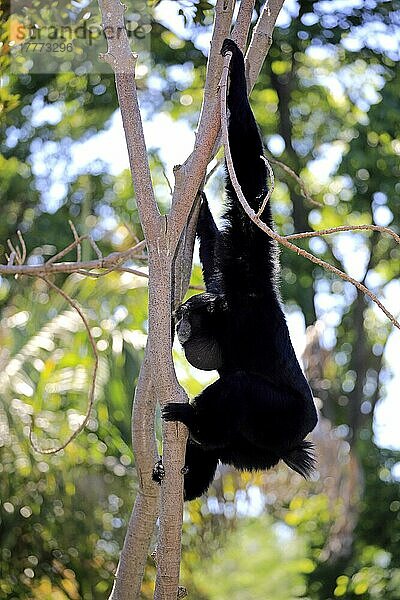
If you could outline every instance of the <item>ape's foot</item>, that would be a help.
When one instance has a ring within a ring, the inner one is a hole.
[[[162,458],[160,458],[160,459],[154,466],[152,474],[152,480],[160,484],[161,484],[165,476],[165,470],[162,462]]]

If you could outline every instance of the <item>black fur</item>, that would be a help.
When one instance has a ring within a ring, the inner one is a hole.
[[[189,501],[205,492],[213,479],[218,460],[244,470],[268,469],[282,460],[301,475],[307,476],[313,468],[312,444],[303,440],[316,425],[317,417],[311,392],[296,358],[290,339],[277,288],[278,259],[275,243],[248,218],[241,207],[228,176],[226,184],[227,200],[224,230],[218,231],[204,195],[197,231],[200,242],[200,255],[207,292],[191,298],[179,308],[176,314],[178,336],[189,362],[199,369],[217,369],[221,378],[205,389],[191,404],[169,403],[161,414],[166,421],[182,421],[190,429],[186,456],[185,497]],[[230,113],[229,138],[234,167],[244,195],[253,209],[257,211],[267,191],[266,182],[267,175],[265,163],[260,157],[263,152],[262,142],[247,97],[243,55],[232,40],[226,39],[221,53],[232,52],[228,105]],[[268,203],[262,217],[269,226],[274,227]]]

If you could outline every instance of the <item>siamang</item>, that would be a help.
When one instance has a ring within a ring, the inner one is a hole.
[[[207,490],[214,477],[218,461],[243,470],[269,469],[282,460],[291,468],[305,477],[312,471],[314,463],[312,444],[304,439],[318,421],[312,395],[293,350],[278,291],[279,262],[275,242],[254,224],[245,213],[239,202],[228,174],[226,180],[227,203],[222,231],[218,230],[203,194],[197,230],[200,246],[200,256],[207,292],[192,297],[179,307],[175,315],[177,334],[189,363],[198,369],[219,371],[219,379],[202,391],[191,404],[169,403],[163,408],[162,417],[167,421],[181,421],[189,429],[184,472],[184,493],[186,501],[195,498]],[[254,211],[258,211],[267,191],[267,175],[261,138],[247,96],[243,54],[231,39],[225,39],[221,53],[232,52],[228,95],[229,121],[229,140],[235,172],[245,197]],[[274,227],[269,202],[263,216],[268,226]],[[160,481],[163,475],[162,462],[155,466],[154,479]]]

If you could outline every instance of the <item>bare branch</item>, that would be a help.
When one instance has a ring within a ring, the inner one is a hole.
[[[329,235],[334,233],[350,231],[358,231],[362,230],[371,231],[376,231],[381,233],[390,235],[396,242],[396,243],[400,244],[400,236],[391,229],[383,226],[365,224],[359,225],[353,225],[339,226],[322,230],[313,231],[305,232],[298,233],[285,236],[286,240],[302,239],[319,236]]]
[[[173,193],[173,189],[170,181],[166,172],[166,171],[165,167],[163,163],[161,163],[161,166],[164,178],[168,186],[170,194],[171,194],[171,197]]]
[[[17,235],[19,239],[22,251],[21,258],[21,264],[24,264],[27,254],[26,249],[26,245],[24,239],[20,230],[18,230],[17,233]]]
[[[243,52],[245,48],[250,27],[255,4],[255,0],[242,0],[240,4],[239,10],[235,25],[233,29],[231,37]]]
[[[99,260],[103,259],[103,255],[101,251],[94,240],[91,235],[88,235],[88,240],[91,246],[95,252]]]
[[[33,429],[34,423],[32,421],[29,433],[29,438],[33,448],[38,453],[47,455],[56,453],[66,448],[77,436],[85,427],[90,417],[95,397],[95,391],[99,361],[99,355],[97,350],[95,341],[90,330],[90,327],[86,318],[82,310],[76,301],[71,298],[67,293],[45,277],[41,277],[46,283],[49,286],[65,299],[70,306],[77,312],[83,323],[87,333],[94,356],[94,364],[92,374],[92,382],[89,390],[87,407],[85,412],[85,416],[82,422],[67,439],[67,440],[57,447],[50,449],[43,449],[33,440]]]
[[[212,177],[214,174],[223,163],[223,159],[219,159],[221,160],[215,160],[215,163],[207,174],[205,178],[205,180],[204,187]]]
[[[141,241],[133,247],[126,251],[112,253],[106,257],[95,260],[80,262],[64,262],[60,263],[54,262],[59,258],[63,257],[85,239],[90,239],[89,236],[80,236],[66,248],[52,257],[45,263],[41,265],[12,265],[9,260],[8,265],[0,265],[0,275],[14,275],[47,276],[56,273],[69,273],[85,271],[90,271],[93,269],[108,269],[108,273],[112,270],[118,270],[117,267],[125,262],[141,251],[146,245],[146,241]],[[142,274],[139,276],[146,276],[146,274]],[[134,273],[139,274],[140,272]]]
[[[17,257],[17,253],[16,250],[13,245],[10,239],[7,239],[7,245],[10,251],[10,256],[13,255],[16,257]]]
[[[114,68],[118,95],[128,148],[138,207],[149,253],[149,312],[148,363],[143,376],[154,385],[154,398],[164,405],[171,397],[181,401],[188,400],[177,381],[172,361],[171,346],[171,277],[172,261],[180,235],[188,215],[184,215],[180,225],[176,223],[170,228],[167,218],[160,215],[154,198],[141,123],[134,78],[135,57],[130,53],[128,41],[124,28],[122,6],[115,0],[99,0],[102,11],[104,33],[117,27],[120,34],[117,41],[110,36],[108,40],[109,50],[105,58]],[[168,546],[168,552],[161,551],[156,587],[164,598],[176,598],[179,575],[180,543],[183,505],[182,485],[183,476],[178,465],[184,462],[186,431],[182,426],[177,437],[175,425],[169,424],[163,427],[164,457],[166,476],[163,486],[163,503],[160,516],[160,534],[161,546]],[[118,600],[132,598],[132,590],[138,590],[154,521],[150,523],[150,527],[134,528],[138,521],[146,520],[147,516],[139,499],[132,516],[130,533],[134,537],[127,539],[121,556],[117,582],[113,594]],[[139,439],[145,450],[137,461],[138,470],[146,479],[146,486],[151,480],[151,471],[148,467],[154,440],[149,427],[149,419],[154,420],[155,401],[150,403],[150,412],[145,413],[143,403],[140,410],[135,410],[133,417],[133,430],[140,429]],[[155,514],[158,494],[153,494],[147,505],[148,513]],[[188,205],[188,213],[198,188],[198,184],[189,198],[181,191],[183,203]],[[160,363],[164,366],[154,381],[152,374]],[[133,437],[135,455],[137,438]],[[127,573],[132,576],[123,584]]]
[[[209,55],[208,57],[206,77],[203,100],[198,128],[199,132],[203,127],[205,122],[209,119],[209,115],[213,104],[216,101],[223,63],[223,58],[220,52],[224,39],[229,35],[235,3],[231,0],[217,0],[215,8],[214,24]]]
[[[7,267],[13,267],[16,256],[16,254],[13,250],[10,254],[11,255],[5,254],[5,255],[7,262]]]
[[[150,234],[154,240],[159,232],[162,219],[157,206],[153,190],[141,117],[138,101],[135,78],[135,68],[137,57],[131,50],[124,23],[124,6],[117,0],[98,0],[102,17],[102,25],[108,46],[108,52],[100,57],[110,64],[114,71],[117,91],[129,157],[130,166],[136,197],[138,209],[144,233],[148,243]]]
[[[316,206],[320,208],[325,206],[323,203],[317,201],[311,197],[302,178],[286,164],[270,156],[268,158],[269,162],[277,165],[283,170],[287,173],[299,184],[301,192],[304,198],[311,204]]]
[[[21,264],[22,260],[22,256],[19,248],[14,246],[11,241],[10,239],[7,240],[7,244],[10,250],[10,259],[13,255],[15,260],[16,259],[18,264]]]
[[[55,255],[49,258],[47,262],[45,263],[47,266],[52,264],[54,263],[61,258],[62,258],[72,250],[78,246],[81,242],[89,238],[88,237],[87,235],[83,235],[78,237],[70,244],[65,248],[59,252]]]
[[[190,279],[192,268],[193,253],[196,234],[197,221],[200,208],[200,197],[198,196],[195,201],[186,226],[185,226],[180,239],[174,261],[172,307],[174,311],[182,302],[187,290]]]
[[[340,226],[323,230],[304,232],[284,236],[286,240],[302,239],[319,236],[329,235],[334,233],[350,231],[363,230],[377,231],[381,233],[390,235],[400,245],[400,236],[391,229],[386,227],[369,224],[362,224],[360,225],[352,225]],[[310,195],[303,180],[286,164],[271,157],[268,158],[261,156],[269,169],[273,182],[273,173],[268,161],[278,165],[280,167],[298,182],[300,186],[302,194],[306,200],[320,208],[325,206],[323,204],[313,199]],[[261,215],[272,193],[272,189],[271,192],[265,199],[261,208],[257,214],[257,218]]]
[[[267,0],[262,10],[259,18],[253,30],[252,36],[247,53],[246,52],[245,62],[248,75],[249,92],[252,90],[257,80],[264,61],[267,54],[272,43],[272,34],[278,16],[284,2],[284,0]]]
[[[62,273],[70,274],[75,273],[94,278],[99,278],[107,275],[113,272],[126,272],[147,279],[149,278],[148,273],[134,268],[123,266],[123,263],[129,260],[135,255],[139,253],[146,245],[145,240],[137,243],[134,247],[126,251],[113,253],[99,260],[94,260],[83,262],[46,263],[42,265],[13,265],[13,261],[15,254],[9,257],[7,265],[0,265],[0,275],[6,276],[21,275],[40,277],[46,277],[53,274]],[[189,285],[188,288],[192,290],[201,291],[205,290],[204,286],[198,285]],[[101,272],[92,272],[96,269],[106,269]],[[75,247],[75,241],[72,245]]]
[[[220,53],[223,41],[229,34],[232,20],[234,5],[234,0],[217,0],[214,19],[214,26],[207,66],[207,72],[202,106],[197,131],[195,145],[193,151],[183,164],[174,169],[175,179],[175,186],[170,214],[168,218],[169,227],[173,232],[172,243],[177,243],[187,220],[195,198],[203,182],[205,173],[209,162],[220,127],[219,106],[219,82],[222,69],[223,59]]]
[[[262,213],[263,213],[266,206],[266,205],[270,199],[273,192],[274,191],[275,183],[274,173],[270,164],[266,158],[265,156],[261,155],[260,157],[265,163],[269,172],[270,180],[270,185],[267,193],[258,212],[257,213],[257,217],[260,217]]]
[[[131,236],[135,243],[135,246],[140,241],[135,232],[132,228],[129,223],[124,222],[123,224],[124,226],[127,230],[130,236]]]
[[[77,252],[77,262],[81,262],[82,255],[81,250],[81,243],[80,243],[78,234],[76,229],[75,226],[71,220],[68,221],[68,222],[73,233],[74,239],[76,244]]]
[[[171,311],[172,263],[178,242],[206,168],[206,161],[197,183],[193,180],[189,193],[186,184],[180,188],[180,209],[177,218],[171,227],[168,218],[160,215],[153,192],[135,85],[134,70],[136,58],[130,51],[128,39],[124,27],[122,7],[118,0],[98,0],[102,12],[104,33],[108,39],[108,52],[104,57],[113,67],[131,166],[139,213],[149,253],[149,314],[148,363],[142,375],[148,381],[152,381],[154,389],[148,412],[143,404],[133,414],[133,431],[139,428],[139,442],[134,436],[133,442],[135,455],[137,443],[141,443],[144,449],[136,463],[138,470],[146,479],[146,486],[151,480],[151,471],[148,467],[154,440],[148,421],[154,420],[155,398],[162,404],[173,398],[183,402],[188,398],[178,383],[174,369],[171,350]],[[183,504],[183,477],[179,465],[183,466],[186,441],[186,428],[180,427],[178,436],[176,426],[168,423],[163,429],[164,448],[163,452],[166,475],[162,491],[163,498],[160,517],[160,545],[166,547],[161,553],[157,575],[156,596],[161,594],[163,600],[176,599],[179,578],[180,546]],[[148,513],[154,516],[157,506],[158,493],[152,494],[147,505],[141,504],[139,498],[131,519],[132,529],[127,533],[134,536],[126,541],[122,555],[113,597],[119,600],[132,600],[132,590],[139,590],[148,547],[154,522],[150,519],[150,527],[138,528],[136,523],[145,521]],[[158,370],[156,379],[153,374],[161,363],[164,369]],[[178,181],[179,169],[174,172]],[[112,35],[116,28],[119,36]],[[128,574],[129,579],[122,583]]]
[[[151,375],[151,366],[149,358],[150,346],[147,344],[136,390],[132,410],[132,435],[138,481],[138,491],[132,513],[129,522],[112,591],[108,600],[132,600],[140,597],[140,590],[150,542],[158,514],[159,497],[160,493],[158,485],[151,480],[152,469],[159,457],[155,435],[154,422],[156,400]],[[140,419],[134,416],[140,414]]]
[[[134,275],[148,279],[149,277],[148,273],[133,268],[127,267],[114,266],[110,268],[105,271],[98,273],[93,272],[82,269],[80,269],[76,272],[83,275],[97,279],[105,276],[113,272],[125,272],[130,273]]]
[[[26,246],[23,236],[20,230],[18,230],[17,234],[20,244],[15,247],[14,246],[10,239],[7,240],[7,244],[10,250],[10,255],[5,254],[7,262],[7,267],[13,267],[15,260],[19,266],[24,264],[27,255]],[[15,276],[17,279],[17,274]]]
[[[270,237],[289,249],[306,258],[312,262],[337,275],[342,279],[351,283],[358,289],[372,300],[384,313],[396,328],[400,329],[400,324],[396,319],[379,300],[376,295],[372,292],[364,285],[337,268],[318,258],[309,252],[300,248],[289,242],[287,238],[279,235],[261,220],[250,206],[247,201],[242,191],[235,172],[230,149],[227,122],[226,96],[228,76],[231,53],[227,53],[225,58],[221,84],[221,118],[223,141],[225,149],[226,162],[228,170],[235,192],[244,210],[251,220]],[[307,234],[293,234],[297,236],[307,237]],[[312,235],[318,235],[318,232],[312,232]],[[363,228],[378,227],[376,226],[367,226]],[[393,232],[394,236],[399,237]]]
[[[182,518],[183,514],[183,475],[181,470],[184,465],[187,434],[187,428],[181,424],[163,422],[163,462],[165,469],[165,476],[161,488],[159,531],[157,551],[157,572],[155,596],[156,600],[175,600],[179,581]],[[187,395],[178,383],[172,359],[171,309],[172,276],[173,256],[168,256],[165,245],[160,260],[150,255],[149,266],[149,353],[153,385],[157,399],[161,406],[165,406],[173,398],[175,402],[188,402]],[[164,367],[159,370],[159,364]],[[157,371],[157,377],[153,376]]]

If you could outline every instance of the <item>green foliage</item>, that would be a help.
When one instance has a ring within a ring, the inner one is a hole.
[[[101,598],[110,587],[135,489],[135,479],[130,442],[129,411],[142,348],[146,290],[142,279],[129,275],[111,275],[104,279],[92,280],[73,276],[66,281],[65,290],[84,304],[89,314],[101,317],[91,322],[100,357],[100,365],[96,405],[86,432],[58,455],[47,457],[33,453],[27,437],[31,413],[35,414],[34,434],[39,445],[54,447],[63,441],[77,425],[86,403],[92,359],[87,337],[77,316],[58,298],[49,297],[46,288],[38,283],[32,287],[30,300],[18,294],[3,314],[1,334],[10,354],[7,371],[1,377],[1,479],[0,535],[2,540],[2,565],[0,587],[3,598],[43,597],[48,588],[48,598],[64,589],[68,597]],[[120,295],[124,294],[124,306],[120,304]]]
[[[261,600],[265,598],[274,598],[274,600],[290,600],[304,596],[306,589],[304,574],[313,569],[311,561],[304,558],[304,549],[301,541],[290,533],[282,524],[277,523],[273,524],[271,519],[261,517],[257,519],[239,521],[235,531],[231,533],[224,547],[208,558],[198,563],[187,584],[194,600],[229,600]],[[185,570],[182,578],[185,580]]]
[[[147,328],[146,281],[127,274],[110,274],[100,279],[58,276],[55,281],[80,302],[88,316],[101,358],[95,405],[87,430],[57,456],[42,456],[33,452],[28,438],[31,415],[35,416],[34,436],[41,447],[61,444],[77,425],[85,409],[94,359],[82,324],[61,298],[54,296],[40,280],[0,278],[0,597],[51,600],[105,598],[109,591],[136,488],[136,478],[130,446],[130,409]],[[371,431],[375,406],[384,396],[388,377],[384,351],[390,330],[388,323],[346,284],[287,250],[282,252],[282,292],[286,304],[301,311],[307,324],[324,317],[327,332],[319,358],[320,371],[312,383],[337,437],[346,438],[361,465],[364,485],[353,543],[347,555],[326,558],[326,548],[345,499],[329,497],[327,479],[312,496],[288,483],[279,496],[280,474],[266,486],[263,474],[224,474],[215,483],[209,502],[200,499],[185,506],[182,576],[194,599],[272,600],[354,598],[394,600],[400,598],[399,550],[400,526],[399,482],[391,475],[399,454],[375,447]],[[312,196],[324,207],[308,206],[296,182],[276,166],[276,188],[272,200],[277,229],[282,233],[380,221],[397,229],[400,216],[399,151],[398,57],[387,47],[375,45],[373,33],[362,37],[362,25],[390,33],[400,2],[336,3],[332,11],[324,3],[306,0],[293,7],[300,12],[274,33],[274,42],[251,101],[268,150],[302,176]],[[72,218],[80,233],[92,232],[103,252],[127,249],[141,233],[129,172],[111,174],[106,163],[71,167],[74,147],[107,128],[117,104],[112,75],[70,73],[11,75],[4,23],[8,15],[2,12],[0,67],[4,75],[0,89],[0,260],[4,261],[7,238],[23,231],[31,261],[41,261],[72,242],[67,220]],[[186,39],[155,15],[151,23],[151,53],[139,80],[140,100],[147,120],[161,112],[195,129],[206,71],[200,36],[210,32],[212,7],[203,0],[176,3],[177,18],[186,26]],[[371,281],[382,290],[398,276],[400,252],[390,238],[363,232],[355,236],[351,259],[343,250],[350,239],[345,235],[298,243],[339,268],[351,270],[364,256]],[[237,488],[250,497],[251,486],[261,490],[272,515],[253,518],[240,514]],[[188,368],[179,350],[173,350],[179,378],[192,397],[211,379]],[[169,194],[159,149],[152,149],[149,158],[161,211],[168,209]],[[149,561],[142,598],[151,598],[155,566]],[[210,184],[211,196],[221,193],[220,173]],[[195,266],[191,283],[202,285],[201,270]],[[321,463],[336,461],[329,454],[318,457]],[[83,258],[93,257],[89,246],[83,245]],[[352,35],[360,43],[351,50],[348,42]],[[271,143],[278,133],[282,149]],[[48,192],[56,182],[59,195]],[[65,260],[76,258],[73,250]]]
[[[368,599],[386,598],[394,600],[400,597],[400,567],[397,549],[400,538],[399,500],[400,486],[399,480],[394,478],[392,474],[393,467],[400,460],[400,453],[388,450],[379,450],[365,444],[362,449],[364,470],[366,478],[364,495],[355,534],[353,553],[350,560],[333,563],[321,564],[317,570],[310,575],[310,588],[313,592],[312,597],[318,599],[322,597],[354,599],[362,597]]]

